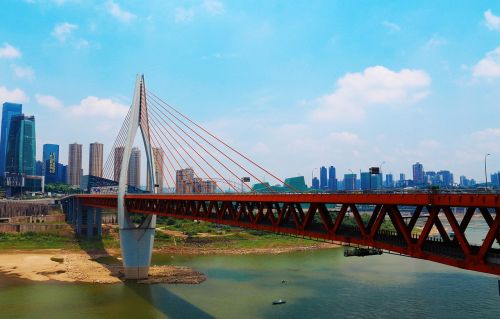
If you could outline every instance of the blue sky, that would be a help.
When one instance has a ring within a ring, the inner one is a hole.
[[[23,103],[25,112],[37,116],[38,155],[44,142],[61,144],[61,161],[67,161],[67,144],[76,141],[84,144],[84,166],[86,170],[88,143],[98,141],[111,145],[132,97],[135,74],[144,72],[149,89],[168,101],[280,176],[309,175],[313,169],[322,165],[335,165],[341,175],[349,169],[356,171],[385,162],[383,172],[410,174],[412,162],[421,161],[425,170],[449,169],[456,174],[484,180],[483,156],[492,152],[489,162],[490,171],[500,170],[500,1],[234,1],[220,0],[176,1],[111,1],[46,0],[17,1],[5,0],[0,13],[0,101],[18,101]]]

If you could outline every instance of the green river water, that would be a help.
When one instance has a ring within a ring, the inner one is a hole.
[[[208,279],[200,285],[149,285],[127,284],[106,285],[55,283],[36,283],[0,277],[0,318],[201,318],[439,318],[500,318],[500,298],[497,277],[458,269],[430,262],[386,254],[380,256],[344,258],[342,248],[300,252],[276,255],[210,256],[154,256],[153,264],[172,264],[189,266],[206,274]],[[287,304],[274,306],[271,301],[284,298]]]

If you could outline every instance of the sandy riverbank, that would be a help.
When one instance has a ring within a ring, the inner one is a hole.
[[[83,252],[65,252],[61,250],[40,250],[28,252],[24,251],[0,253],[0,271],[7,275],[29,280],[34,281],[48,281],[98,283],[111,284],[121,282],[123,270],[120,264],[115,262],[111,263],[97,262],[101,258],[113,258],[106,254],[90,256]],[[150,268],[150,278],[138,282],[145,283],[197,284],[203,282],[206,278],[203,274],[187,267],[165,266],[154,266]]]
[[[82,251],[67,251],[59,249],[45,249],[41,250],[24,251],[26,250],[0,252],[0,272],[10,276],[33,281],[48,281],[97,283],[110,284],[122,282],[123,269],[122,269],[119,250],[110,249],[105,253],[90,255]],[[312,245],[269,248],[236,248],[178,247],[170,247],[155,251],[155,253],[168,254],[200,255],[215,254],[233,255],[254,254],[277,254],[298,251],[332,248],[337,246],[329,243],[316,243]],[[167,266],[151,266],[150,271],[150,277],[146,280],[140,281],[140,283],[196,284],[206,281],[205,275],[188,267]]]

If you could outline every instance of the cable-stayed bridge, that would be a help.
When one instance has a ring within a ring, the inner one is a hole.
[[[102,210],[117,210],[124,267],[127,278],[142,278],[147,276],[150,263],[157,215],[196,220],[331,241],[348,245],[360,245],[476,271],[500,275],[500,194],[480,192],[446,193],[435,192],[391,193],[309,193],[294,184],[288,183],[183,114],[145,87],[144,76],[137,76],[133,101],[104,166],[103,177],[95,178],[98,182],[89,194],[69,196],[62,201],[68,220],[81,225],[82,216],[94,216]],[[146,192],[138,188],[137,165],[130,165],[135,159],[135,136],[139,134],[146,156]],[[480,218],[486,226],[481,243],[472,243],[470,236],[471,220]],[[137,226],[130,218],[131,214],[143,214],[142,222]],[[432,235],[433,228],[437,230],[438,236]],[[250,180],[256,181],[256,185],[250,186]],[[381,227],[389,222],[391,227]],[[284,187],[275,187],[278,182]]]

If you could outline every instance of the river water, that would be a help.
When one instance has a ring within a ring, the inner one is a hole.
[[[342,248],[300,252],[276,255],[210,256],[153,256],[154,264],[170,264],[190,266],[206,274],[209,279],[200,285],[146,285],[128,284],[106,285],[56,283],[36,283],[0,277],[0,318],[171,318],[402,318],[500,318],[500,298],[497,277],[458,269],[426,261],[386,254],[379,256],[344,258]],[[284,298],[287,304],[273,306],[271,301]]]

